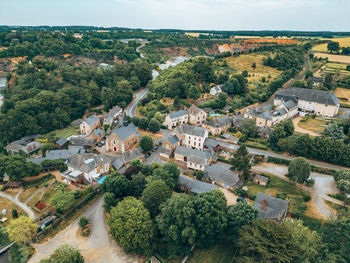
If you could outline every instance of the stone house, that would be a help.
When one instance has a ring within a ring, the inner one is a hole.
[[[205,167],[213,162],[213,157],[214,157],[212,153],[208,151],[202,151],[190,148],[187,148],[182,146],[178,146],[175,150],[174,155],[175,160],[186,165],[188,169],[189,168],[195,170],[199,170],[204,171]]]
[[[123,110],[119,106],[115,106],[109,110],[108,114],[104,117],[103,124],[106,124],[112,126],[114,121],[122,114]]]
[[[174,136],[171,136],[163,142],[163,147],[167,149],[169,149],[173,152],[174,151],[176,147],[180,145],[180,141],[178,137],[176,135],[172,135]]]
[[[219,188],[218,187],[212,184],[207,183],[202,181],[196,180],[186,176],[182,175],[180,175],[178,179],[178,186],[179,188],[187,193],[189,193],[200,194],[209,192],[213,190],[217,190]]]
[[[84,135],[87,134],[91,134],[96,128],[100,127],[100,119],[98,116],[94,115],[92,115],[84,120],[80,125],[80,133]]]
[[[133,125],[135,124],[130,124],[127,126],[123,126],[119,128],[115,127],[107,138],[106,143],[106,147],[107,151],[117,153],[123,153],[130,150],[138,141],[140,136],[140,134],[137,130],[137,128]]]
[[[94,130],[90,136],[90,138],[96,141],[98,141],[102,140],[105,135],[105,134],[104,130],[103,130],[99,128],[98,128]]]
[[[11,153],[17,153],[21,151],[22,151],[26,154],[30,154],[35,152],[39,150],[41,147],[41,143],[34,140],[40,137],[40,135],[31,135],[29,136],[25,136],[21,138],[22,139],[10,143],[5,147],[8,152]]]
[[[193,125],[200,125],[205,121],[206,121],[208,114],[202,109],[201,109],[194,105],[193,105],[188,109],[189,117],[189,123]]]
[[[269,180],[268,177],[260,175],[259,176],[258,174],[253,177],[253,182],[259,185],[266,186],[267,186],[268,180]]]
[[[224,116],[225,117],[220,117],[214,118],[208,121],[203,122],[202,127],[208,130],[208,132],[215,136],[219,135],[223,132],[224,132],[228,131],[232,124],[232,120],[230,117]]]
[[[274,101],[274,105],[278,106],[283,103],[292,100],[296,103],[298,108],[299,114],[303,116],[310,113],[327,117],[333,117],[338,114],[340,104],[339,100],[336,95],[332,92],[328,91],[300,88],[291,87],[284,89],[279,89],[276,93]]]
[[[215,165],[208,166],[205,168],[204,173],[204,179],[212,182],[217,183],[216,184],[228,189],[233,190],[241,185],[241,182],[239,176],[230,170],[230,166],[222,164],[213,164]]]
[[[221,86],[223,85],[217,85],[215,86],[210,89],[210,93],[212,96],[216,96],[220,94],[221,92],[222,94],[222,91]]]
[[[275,197],[269,196],[263,193],[259,192],[255,200],[254,206],[259,212],[259,218],[262,219],[272,220],[277,222],[281,222],[286,218],[288,207],[288,202]]]
[[[176,136],[181,140],[181,145],[185,147],[199,150],[203,150],[204,144],[205,139],[208,138],[208,132],[205,128],[196,126],[192,126],[187,124],[180,126],[176,127],[175,132]]]
[[[187,110],[182,110],[168,114],[165,118],[165,120],[163,123],[164,126],[167,126],[168,129],[172,129],[174,127],[179,124],[180,125],[187,123],[188,123],[188,121],[189,115]]]

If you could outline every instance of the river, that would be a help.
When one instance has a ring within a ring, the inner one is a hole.
[[[7,81],[5,77],[0,77],[0,106],[2,105],[3,101],[3,97],[1,93],[5,88],[6,86]]]

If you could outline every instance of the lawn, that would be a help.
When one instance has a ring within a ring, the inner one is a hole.
[[[263,59],[268,57],[266,56],[268,55],[266,55],[254,53],[250,54],[245,54],[238,56],[233,56],[226,58],[227,64],[231,67],[235,69],[240,73],[244,70],[247,70],[251,76],[252,77],[248,77],[248,81],[251,83],[256,82],[260,82],[262,77],[265,77],[267,81],[268,79],[269,74],[271,76],[271,80],[275,79],[280,73],[277,69],[263,65]],[[251,67],[253,63],[256,63],[256,68],[255,70]]]
[[[236,254],[236,252],[231,246],[227,245],[220,244],[210,249],[197,249],[195,250],[193,256],[186,262],[191,263],[212,263],[223,262],[228,263],[232,262],[232,261]]]
[[[303,129],[319,133],[323,132],[324,128],[327,126],[327,122],[319,119],[314,119],[310,117],[304,122],[298,122],[298,126]]]
[[[5,198],[1,197],[0,198],[0,209],[1,211],[5,209],[6,209],[7,213],[5,216],[3,215],[0,217],[4,217],[8,218],[8,221],[13,218],[12,215],[12,209],[15,208],[18,212],[19,215],[26,215],[26,213],[20,208],[11,201]]]
[[[19,201],[23,203],[25,203],[25,202],[28,198],[30,196],[36,191],[38,190],[37,188],[33,187],[31,188],[29,188],[23,191],[19,196]]]
[[[64,137],[68,138],[69,136],[77,134],[76,129],[75,127],[69,127],[62,129],[53,131],[49,133],[44,135],[45,138],[50,137],[53,133],[55,138],[56,137],[59,138]]]
[[[300,189],[295,185],[280,178],[271,174],[267,174],[270,178],[268,186],[266,187],[259,185],[258,185],[251,181],[248,181],[247,185],[248,189],[248,193],[251,195],[255,195],[259,192],[261,192],[272,196],[276,196],[279,193],[283,193],[287,194],[288,198],[292,199],[292,200],[289,204],[288,208],[288,212],[294,212],[296,207],[302,203],[303,201],[303,196],[306,195],[306,192]]]

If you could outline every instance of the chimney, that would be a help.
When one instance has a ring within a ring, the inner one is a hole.
[[[265,198],[262,203],[262,210],[264,211],[266,209],[267,201]]]

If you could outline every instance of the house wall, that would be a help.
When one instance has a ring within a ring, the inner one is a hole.
[[[202,137],[198,136],[194,136],[186,134],[185,134],[183,139],[182,141],[182,145],[188,148],[194,148],[198,150],[203,150],[203,145],[206,137],[207,139],[208,135],[208,131],[206,131],[204,136]]]
[[[231,124],[225,126],[219,127],[214,127],[204,124],[203,123],[202,127],[208,130],[208,134],[209,132],[213,135],[219,135],[223,132],[224,132],[228,131],[231,126]]]
[[[80,133],[83,134],[91,134],[95,128],[99,127],[99,125],[101,123],[97,122],[92,125],[93,126],[88,125],[86,121],[83,121],[80,125]]]
[[[167,126],[168,129],[172,129],[174,127],[178,124],[181,124],[188,123],[188,115],[184,115],[177,118],[172,119],[171,120],[170,115],[167,115],[163,124],[163,125]]]
[[[176,147],[180,145],[180,141],[179,141],[174,145],[170,144],[168,140],[166,140],[163,144],[164,147],[168,149],[172,149],[170,150],[174,151]]]
[[[113,134],[109,135],[106,141],[107,152],[108,151],[118,153],[122,153],[130,150],[133,146],[133,145],[137,143],[138,139],[138,138],[135,133],[124,141],[121,140],[116,134],[112,133]]]
[[[201,125],[206,119],[208,115],[207,114],[204,110],[202,110],[196,115],[195,115],[190,112],[189,117],[189,122],[194,125]]]
[[[187,168],[194,169],[192,170],[197,170],[204,171],[205,167],[204,165],[190,162],[187,162]]]
[[[259,185],[266,186],[267,184],[267,182],[263,182],[257,179],[253,179],[253,182]]]

